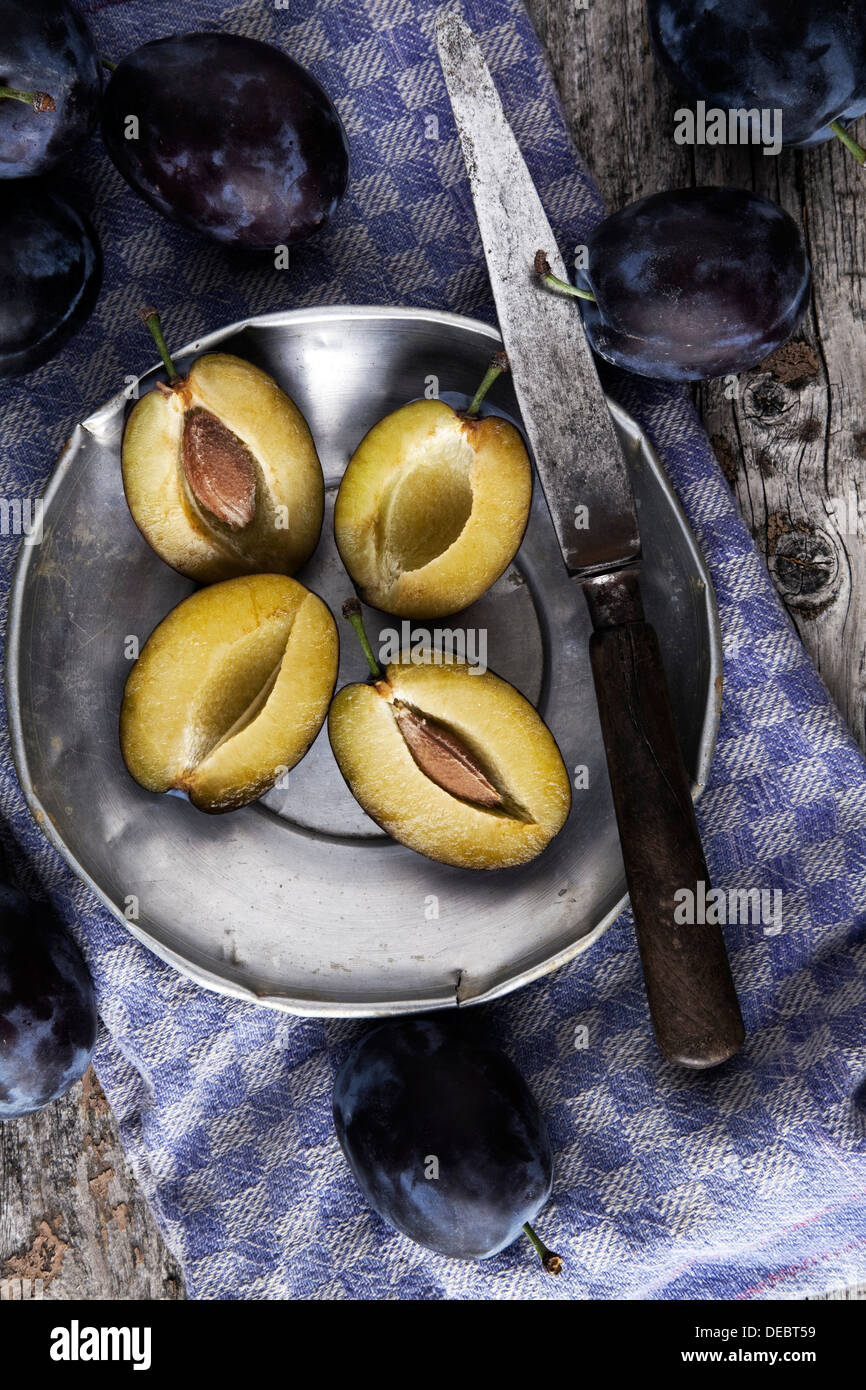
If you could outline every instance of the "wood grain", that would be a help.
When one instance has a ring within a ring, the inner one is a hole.
[[[809,350],[743,377],[737,397],[729,401],[718,383],[700,389],[697,401],[737,499],[797,628],[859,741],[865,746],[866,563],[857,508],[866,504],[863,479],[866,456],[866,368],[863,264],[866,259],[866,177],[840,149],[822,148],[772,159],[750,151],[691,151],[672,143],[673,114],[680,102],[651,60],[640,0],[560,0],[528,0],[532,17],[550,56],[576,140],[611,209],[666,187],[728,182],[772,195],[804,222],[813,266],[814,292],[810,318],[798,338]],[[0,1125],[0,1277],[27,1296],[29,1278],[42,1276],[45,1298],[183,1298],[182,1280],[124,1160],[113,1118],[94,1080],[90,1079],[34,1119]],[[839,1291],[829,1297],[866,1297],[864,1289]]]
[[[0,1123],[0,1299],[175,1299],[184,1297],[181,1272],[164,1245],[151,1212],[130,1171],[109,1106],[91,1068],[69,1094],[33,1117]]]
[[[653,61],[640,0],[587,0],[586,9],[552,0],[529,0],[530,12],[547,47],[577,145],[592,170],[610,210],[663,188],[725,183],[752,189],[781,203],[803,225],[813,268],[813,306],[795,341],[801,346],[742,376],[731,400],[722,382],[709,383],[696,392],[698,406],[746,520],[799,633],[860,745],[866,749],[866,557],[863,542],[866,519],[866,304],[866,175],[836,141],[809,151],[786,151],[772,158],[753,148],[689,148],[673,143],[674,113],[683,103]]]

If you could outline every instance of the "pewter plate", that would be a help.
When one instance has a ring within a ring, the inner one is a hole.
[[[195,586],[162,563],[141,538],[125,506],[118,456],[129,401],[121,394],[76,429],[45,491],[43,543],[22,546],[11,599],[7,654],[7,686],[13,752],[20,781],[37,822],[79,876],[142,943],[200,983],[235,996],[310,1015],[378,1015],[487,1000],[524,984],[587,949],[624,907],[625,884],[588,662],[589,621],[581,591],[565,574],[541,490],[537,485],[526,537],[514,564],[481,601],[438,627],[487,636],[487,663],[534,701],[559,741],[568,769],[586,768],[565,829],[542,856],[523,868],[479,873],[437,865],[388,839],[360,810],[340,778],[324,730],[305,760],[259,803],[222,817],[205,816],[180,797],[147,794],[128,777],[118,750],[117,723],[131,634],[140,640]],[[332,542],[332,504],[346,462],[366,430],[386,413],[437,385],[443,398],[465,404],[500,342],[495,329],[451,314],[403,309],[334,307],[268,315],[226,328],[190,346],[177,360],[219,346],[262,365],[297,402],[310,423],[324,467],[329,503],[319,548],[299,577],[337,612],[351,589]],[[644,545],[643,584],[647,613],[658,629],[686,764],[698,792],[708,773],[717,727],[721,663],[718,624],[709,576],[661,467],[635,423],[610,405],[632,472]],[[367,677],[366,662],[343,623],[339,684]],[[501,381],[492,392],[491,407],[517,416],[511,388]],[[397,621],[373,612],[369,626],[374,641]],[[153,388],[156,370],[142,378],[141,390]]]

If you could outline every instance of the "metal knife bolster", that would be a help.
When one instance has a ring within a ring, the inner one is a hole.
[[[596,631],[632,623],[643,622],[645,618],[639,583],[639,571],[636,563],[613,571],[581,577],[580,582],[588,606],[593,627]]]

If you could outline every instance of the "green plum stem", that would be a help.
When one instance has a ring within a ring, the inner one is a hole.
[[[545,285],[559,292],[591,302],[596,302],[596,297],[589,291],[577,287],[553,274],[550,268],[546,253],[539,249],[534,259],[534,268],[536,273]]]
[[[383,672],[374,654],[366,633],[363,622],[361,605],[357,598],[350,598],[345,601],[342,608],[343,615],[352,625],[357,635],[369,665],[373,677],[378,680],[382,678]]]
[[[545,1272],[553,1276],[559,1276],[563,1266],[562,1258],[548,1249],[529,1223],[523,1223],[522,1229],[538,1254]]]
[[[829,128],[834,134],[850,152],[861,166],[866,166],[866,149],[861,145],[849,133],[839,120],[830,123]]]
[[[486,372],[468,408],[463,414],[468,417],[473,418],[477,417],[481,405],[492,385],[509,367],[507,354],[503,351],[494,355]]]
[[[4,85],[0,85],[0,99],[14,99],[30,106],[36,113],[52,112],[56,110],[56,103],[53,97],[44,92],[15,89]]]
[[[142,320],[148,328],[158,349],[161,358],[172,383],[176,382],[181,379],[175,368],[163,335],[159,314],[156,309],[148,307],[141,311]]]

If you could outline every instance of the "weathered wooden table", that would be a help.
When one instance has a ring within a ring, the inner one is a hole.
[[[860,744],[866,747],[866,553],[859,507],[866,509],[866,175],[838,145],[771,157],[749,148],[687,148],[673,143],[674,112],[682,103],[652,62],[640,0],[528,0],[533,19],[551,58],[574,135],[611,209],[661,189],[709,183],[748,187],[772,197],[803,222],[814,273],[813,306],[792,350],[777,358],[773,370],[758,368],[744,375],[732,400],[718,382],[702,387],[696,397],[716,452],[793,621]],[[0,1293],[28,1296],[30,1279],[42,1279],[46,1298],[183,1298],[182,1278],[131,1175],[107,1104],[91,1072],[70,1095],[33,1119],[0,1125],[0,1282]],[[866,1297],[865,1288],[846,1295]]]

